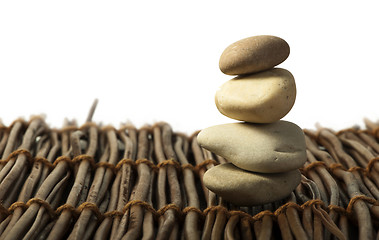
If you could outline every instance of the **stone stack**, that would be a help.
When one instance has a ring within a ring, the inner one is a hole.
[[[286,60],[290,52],[289,46],[283,39],[273,36],[264,35],[247,38],[236,42],[225,49],[221,56],[219,65],[222,72],[229,75],[239,75],[222,85],[215,95],[215,102],[218,110],[227,117],[241,121],[239,122],[213,126],[202,130],[197,137],[199,144],[204,148],[230,161],[212,168],[206,172],[203,179],[204,183],[209,189],[233,204],[243,206],[251,206],[264,204],[276,201],[287,197],[296,187],[300,183],[301,175],[298,168],[302,167],[306,160],[306,147],[303,131],[296,124],[281,120],[291,109],[294,104],[296,96],[296,87],[294,78],[290,72],[284,69],[274,67]]]

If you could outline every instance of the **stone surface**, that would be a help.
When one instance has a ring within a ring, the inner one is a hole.
[[[235,119],[249,122],[260,123],[268,123],[277,121],[284,117],[289,112],[293,106],[296,98],[296,86],[295,81],[291,73],[285,69],[277,68],[273,68],[273,69],[258,73],[243,76],[239,76],[228,81],[223,84],[216,93],[215,98],[216,105],[219,111],[226,116]]]
[[[295,124],[282,120],[277,122],[268,124],[262,124],[242,123],[242,122],[217,125],[201,130],[197,137],[198,143],[204,148],[214,153],[223,157],[241,169],[257,172],[266,173],[275,173],[289,171],[302,167],[306,160],[306,145],[303,131]]]
[[[280,200],[288,196],[296,187],[300,183],[301,177],[299,170],[295,170],[287,172],[270,174],[256,173],[242,170],[238,168],[231,163],[226,163],[214,167],[205,172],[203,179],[205,186],[212,191],[226,200],[236,205],[243,206],[247,206],[260,205]]]
[[[232,44],[225,49],[220,58],[219,65],[221,71],[226,74],[231,75],[239,75],[263,71],[271,68],[283,62],[289,56],[290,48],[286,41],[278,37],[267,35],[262,35],[260,36],[255,36],[243,39]]]

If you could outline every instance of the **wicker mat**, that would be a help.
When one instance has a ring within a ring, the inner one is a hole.
[[[308,160],[302,170],[302,182],[291,195],[279,202],[253,207],[238,207],[225,202],[203,186],[202,175],[208,169],[226,160],[200,148],[196,141],[196,133],[190,136],[173,131],[169,124],[161,123],[137,129],[128,123],[117,129],[111,126],[103,127],[90,121],[79,127],[69,120],[62,129],[50,129],[42,118],[35,117],[27,121],[17,120],[8,126],[0,125],[0,201],[0,239],[200,239],[373,239],[378,236],[379,204],[379,145],[378,124],[368,121],[364,130],[348,129],[338,132],[323,128],[313,131],[304,130],[306,136]]]

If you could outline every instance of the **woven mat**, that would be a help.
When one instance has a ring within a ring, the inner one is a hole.
[[[198,147],[195,135],[189,136],[173,131],[169,124],[161,123],[137,129],[128,123],[116,130],[113,126],[103,127],[90,121],[79,127],[70,121],[61,129],[50,129],[42,118],[36,117],[27,121],[17,120],[8,126],[0,125],[0,201],[0,239],[215,239],[372,239],[378,236],[379,204],[379,161],[378,124],[366,120],[365,130],[349,129],[337,132],[324,128],[313,131],[304,130],[306,136],[308,160],[302,169],[302,181],[293,193],[281,201],[256,207],[239,207],[231,205],[206,189],[202,183],[202,176],[206,170],[227,160]]]

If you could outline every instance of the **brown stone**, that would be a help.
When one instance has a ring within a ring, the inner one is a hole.
[[[226,74],[231,75],[239,75],[252,73],[266,70],[272,68],[286,60],[290,52],[290,48],[286,41],[278,37],[267,35],[262,35],[258,36],[255,36],[243,39],[232,44],[225,49],[220,58],[219,65],[221,71]]]

